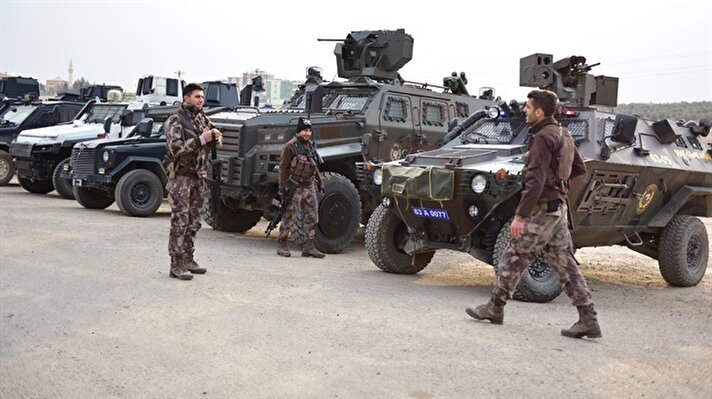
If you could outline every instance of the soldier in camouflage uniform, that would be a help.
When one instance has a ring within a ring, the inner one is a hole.
[[[302,252],[303,257],[323,258],[326,256],[315,248],[315,240],[316,226],[318,222],[318,202],[316,188],[323,196],[324,188],[318,168],[320,158],[310,140],[311,136],[311,122],[307,119],[299,118],[296,131],[296,136],[286,144],[281,154],[281,159],[279,169],[279,195],[282,199],[289,194],[291,198],[280,225],[277,254],[284,257],[291,256],[287,242],[288,236],[296,213],[302,213],[304,217],[304,226],[306,238]]]
[[[558,100],[555,93],[543,90],[535,90],[529,93],[525,112],[531,135],[528,146],[530,150],[525,157],[526,164],[524,181],[525,185],[511,228],[511,239],[498,265],[498,273],[490,301],[486,304],[466,309],[467,314],[478,320],[488,320],[495,324],[503,323],[503,308],[515,290],[522,273],[531,263],[538,252],[544,249],[549,265],[556,273],[567,294],[578,309],[579,319],[571,328],[561,330],[561,335],[577,338],[585,337],[594,338],[602,337],[589,290],[572,252],[573,245],[568,228],[566,198],[570,180],[585,173],[586,169],[569,131],[561,126],[553,117]]]
[[[177,112],[170,116],[165,125],[167,152],[172,161],[169,167],[169,180],[166,187],[171,208],[171,224],[168,249],[171,259],[170,276],[182,280],[191,280],[194,274],[205,274],[206,269],[198,265],[193,256],[196,233],[201,227],[201,210],[203,203],[204,180],[209,166],[209,143],[221,139],[222,133],[213,128],[209,120],[202,110],[205,98],[203,88],[197,84],[189,84],[184,89],[183,102]]]

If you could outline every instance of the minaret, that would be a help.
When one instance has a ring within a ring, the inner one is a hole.
[[[71,88],[73,81],[73,66],[71,58],[70,61],[68,71],[68,86],[70,86]]]

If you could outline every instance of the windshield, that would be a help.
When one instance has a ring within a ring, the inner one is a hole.
[[[127,107],[127,105],[107,104],[94,104],[78,118],[85,123],[103,123],[106,117],[108,116],[112,118],[112,123],[119,123],[122,113]]]
[[[11,106],[6,109],[0,117],[2,118],[1,124],[11,124],[18,125],[22,123],[34,110],[38,108],[38,105],[22,105],[18,106]]]
[[[363,89],[353,90],[355,89],[333,88],[326,88],[324,92],[322,103],[323,110],[337,110],[362,112],[374,93],[373,90]],[[306,96],[302,93],[297,93],[291,98],[289,108],[296,109],[304,109],[306,100]]]
[[[494,144],[510,144],[517,135],[527,126],[524,118],[509,118],[507,119],[482,119],[474,124],[471,128],[467,129],[461,136],[461,140],[463,144],[473,144],[477,143]]]

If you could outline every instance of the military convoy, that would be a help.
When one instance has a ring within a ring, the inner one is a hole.
[[[465,86],[467,80],[464,74],[446,77],[443,87],[405,81],[397,72],[412,58],[413,38],[402,29],[393,31],[354,31],[336,44],[334,52],[340,77],[348,80],[340,82],[324,82],[317,68],[309,68],[306,82],[290,101],[287,109],[263,114],[238,125],[228,119],[213,116],[212,121],[223,133],[224,144],[217,152],[218,174],[208,179],[211,196],[220,196],[205,202],[204,220],[215,229],[223,231],[243,232],[251,228],[264,216],[269,220],[275,216],[270,206],[278,188],[278,169],[280,154],[285,143],[292,138],[299,117],[309,117],[312,123],[313,138],[324,163],[321,168],[326,194],[320,199],[316,246],[321,252],[339,253],[353,241],[363,213],[365,219],[380,201],[380,193],[359,183],[362,174],[356,166],[364,161],[397,159],[421,151],[437,148],[453,122],[468,117],[473,111],[496,104],[492,88],[478,96],[469,95]],[[371,159],[363,159],[361,153],[361,137],[369,132],[373,140]],[[303,242],[302,219],[297,219],[291,235],[298,242]],[[432,91],[427,87],[439,87],[443,92]]]
[[[672,286],[694,286],[701,280],[709,263],[708,238],[704,224],[694,216],[712,217],[712,149],[700,138],[708,135],[712,124],[709,120],[691,121],[648,121],[635,116],[601,111],[595,107],[615,107],[617,99],[618,78],[592,75],[584,57],[570,57],[554,62],[550,54],[534,54],[521,60],[520,85],[554,90],[562,101],[555,118],[570,130],[587,168],[587,173],[573,181],[569,195],[569,216],[574,247],[621,245],[657,260],[663,277]],[[417,273],[428,265],[436,250],[444,248],[470,253],[476,258],[496,266],[509,241],[509,227],[523,188],[523,156],[529,135],[520,104],[513,102],[488,109],[487,116],[458,131],[452,142],[438,150],[407,155],[404,159],[383,165],[381,187],[384,199],[369,221],[366,232],[366,244],[369,256],[376,266],[387,272],[408,274]],[[556,276],[548,266],[543,252],[524,273],[514,297],[526,301],[547,302],[559,295],[561,288]]]

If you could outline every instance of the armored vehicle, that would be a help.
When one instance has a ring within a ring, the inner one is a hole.
[[[22,99],[27,97],[28,100],[34,100],[38,99],[40,94],[39,89],[39,84],[36,79],[29,77],[23,77],[20,76],[16,77],[6,77],[0,80],[0,100],[7,99]]]
[[[365,133],[371,133],[375,142],[373,158],[397,159],[409,154],[438,147],[451,122],[489,104],[495,104],[492,90],[483,98],[468,95],[465,75],[447,77],[443,92],[431,91],[426,84],[416,84],[403,80],[397,72],[412,58],[413,38],[402,29],[393,31],[354,31],[336,44],[335,51],[339,76],[347,81],[324,82],[317,68],[308,68],[307,80],[289,102],[287,109],[265,113],[238,126],[229,120],[211,119],[223,133],[224,145],[218,150],[216,162],[220,165],[220,174],[209,179],[211,196],[220,195],[207,202],[203,215],[207,223],[217,230],[241,232],[252,228],[263,214],[268,220],[275,216],[270,207],[278,188],[278,168],[282,148],[293,136],[299,117],[309,117],[312,123],[313,138],[325,163],[320,166],[326,193],[320,200],[316,245],[319,250],[329,253],[340,252],[354,240],[362,212],[370,213],[374,194],[380,201],[380,195],[360,191],[356,163],[362,161],[360,140]],[[291,236],[298,242],[303,242],[302,219],[297,219]]]
[[[569,216],[574,247],[622,245],[657,260],[663,278],[673,286],[694,286],[701,280],[708,265],[708,238],[704,223],[694,216],[712,217],[712,150],[701,138],[709,133],[711,124],[708,120],[692,121],[648,121],[635,116],[599,111],[597,107],[615,107],[617,95],[617,78],[592,75],[584,57],[568,57],[554,63],[550,54],[535,54],[521,60],[520,85],[555,90],[562,102],[555,117],[570,130],[587,168],[587,173],[573,181],[569,194]],[[371,260],[385,272],[415,274],[426,267],[437,249],[444,248],[471,253],[475,258],[496,265],[509,241],[510,226],[523,186],[523,156],[529,135],[524,116],[517,102],[490,111],[490,118],[480,119],[442,149],[407,156],[403,161],[384,164],[382,174],[383,201],[369,221],[366,233],[366,244]],[[559,295],[561,288],[556,276],[547,264],[545,253],[541,253],[523,275],[515,295],[519,300],[545,302]],[[488,141],[502,144],[482,145]]]
[[[146,112],[145,117],[127,137],[110,140],[95,140],[76,144],[73,149],[70,162],[62,176],[72,179],[74,196],[82,206],[92,209],[103,209],[116,202],[121,211],[130,216],[149,216],[156,212],[166,194],[165,188],[168,178],[166,170],[166,140],[163,130],[163,124],[172,113],[176,110],[176,106],[150,107]],[[237,108],[237,91],[235,85],[218,82],[204,82],[204,87],[212,100],[206,101],[212,106],[204,108],[207,115],[220,115],[222,119],[230,118],[237,124],[260,113],[257,109],[246,107]],[[225,106],[221,106],[221,101],[225,101]]]
[[[32,193],[48,193],[55,190],[64,198],[73,198],[71,180],[62,178],[61,174],[64,165],[68,164],[73,146],[78,142],[91,140],[101,137],[113,138],[126,136],[143,117],[148,104],[144,103],[97,102],[96,100],[89,100],[70,123],[56,126],[26,130],[19,134],[10,147],[10,151],[15,160],[19,182],[24,189]]]
[[[10,154],[10,145],[23,130],[49,126],[71,121],[83,106],[81,103],[65,101],[25,101],[4,99],[0,106],[0,185],[6,185],[12,178],[15,171],[14,163]]]
[[[182,90],[186,83],[182,80],[151,75],[146,75],[139,78],[136,91],[137,101],[140,101],[162,105],[179,105],[182,100]]]

